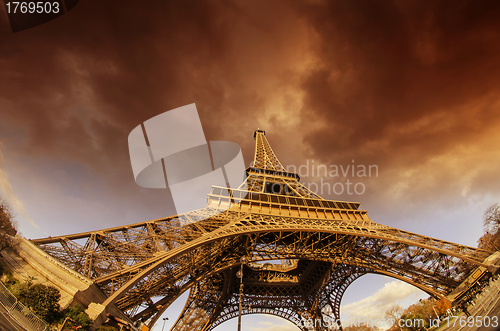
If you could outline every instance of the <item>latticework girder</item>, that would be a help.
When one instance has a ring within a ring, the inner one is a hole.
[[[292,277],[285,282],[267,282],[264,278],[259,280],[245,279],[245,299],[253,308],[243,313],[267,313],[283,317],[298,325],[305,318],[322,318],[324,307],[329,306],[334,317],[339,318],[340,301],[347,286],[358,277],[367,273],[384,274],[409,283],[436,297],[442,297],[451,291],[466,277],[474,266],[482,265],[489,252],[393,228],[373,222],[359,203],[325,200],[299,183],[299,176],[285,171],[272,150],[262,130],[256,130],[256,149],[253,167],[248,168],[246,183],[249,192],[241,190],[230,190],[213,186],[206,208],[180,215],[97,231],[33,240],[38,246],[70,268],[95,281],[108,297],[102,305],[114,304],[134,320],[141,319],[154,324],[164,310],[186,290],[192,290],[184,311],[175,326],[175,330],[209,330],[237,314],[237,290],[239,282],[235,275],[241,256],[247,256],[252,263],[284,259],[299,261],[295,269],[286,272],[279,271],[281,277]],[[321,272],[316,274],[306,272],[307,267],[322,266]],[[263,276],[266,272],[247,269],[247,273]]]
[[[282,317],[297,325],[304,330],[303,321],[308,318],[320,318],[317,305],[318,291],[323,289],[323,283],[329,279],[331,268],[330,263],[301,260],[296,267],[287,272],[283,272],[272,270],[251,270],[249,266],[244,269],[243,275],[244,289],[243,314],[253,314],[264,313]],[[192,290],[186,306],[181,316],[172,330],[211,330],[225,321],[238,315],[239,282],[235,276],[236,269],[231,269],[224,273],[225,277],[216,278],[212,276],[207,278]],[[203,322],[196,325],[195,329],[187,317],[201,309],[205,312]],[[220,280],[219,287],[214,290],[222,295],[210,294],[211,288],[206,284],[211,284],[214,278]]]

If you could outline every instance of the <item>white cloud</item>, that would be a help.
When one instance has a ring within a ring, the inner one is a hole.
[[[265,327],[250,327],[248,328],[252,331],[296,331],[299,329],[296,327],[291,325],[287,325],[283,324],[281,325],[272,325]]]
[[[251,326],[245,325],[245,329],[249,328],[248,329],[252,331],[296,331],[299,329],[293,325],[289,322],[281,318],[275,316],[269,315],[257,315],[264,320],[258,321],[256,326]]]
[[[395,304],[401,304],[402,300],[409,299],[417,300],[429,296],[417,288],[401,281],[396,280],[387,283],[374,294],[359,301],[342,306],[341,307],[341,314],[353,319],[363,317],[367,319],[376,320],[376,319],[383,320],[385,312]]]

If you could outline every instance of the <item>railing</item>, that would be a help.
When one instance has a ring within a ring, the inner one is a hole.
[[[6,288],[2,282],[0,282],[0,303],[7,311],[9,315],[28,331],[50,331],[51,329],[46,323],[35,315],[29,308],[25,307],[22,303],[18,301],[16,297]]]

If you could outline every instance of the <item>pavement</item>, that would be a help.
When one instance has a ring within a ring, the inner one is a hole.
[[[468,307],[468,311],[472,317],[467,317],[464,313],[460,313],[457,317],[441,322],[441,327],[435,330],[444,331],[500,331],[500,278],[494,282],[490,282],[490,285],[483,290],[483,292],[476,297],[474,304]]]

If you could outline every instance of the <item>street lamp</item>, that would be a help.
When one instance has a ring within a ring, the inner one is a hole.
[[[164,323],[163,324],[162,331],[164,330],[166,320],[168,320],[167,316],[166,318],[163,318]]]
[[[437,318],[439,319],[439,314],[437,312],[435,308],[435,305],[432,306],[432,307],[435,313]]]
[[[242,256],[240,260],[241,264],[240,265],[240,269],[237,273],[237,277],[241,278],[240,279],[239,299],[239,306],[238,325],[238,331],[241,331],[241,320],[242,308],[242,304],[243,286],[244,288],[243,281],[243,266],[248,263],[248,259],[246,256]]]

